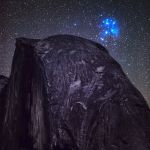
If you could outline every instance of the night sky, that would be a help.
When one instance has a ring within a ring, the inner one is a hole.
[[[0,0],[0,74],[4,75],[9,76],[11,67],[12,58],[14,53],[15,47],[15,37],[40,38],[44,38],[56,34],[70,34],[84,37],[98,42],[105,46],[109,51],[112,56],[120,63],[124,71],[130,79],[135,86],[140,90],[150,105],[150,0],[119,0],[121,1],[113,0],[4,0]]]

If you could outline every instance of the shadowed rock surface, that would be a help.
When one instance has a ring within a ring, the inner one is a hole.
[[[8,78],[2,75],[0,75],[0,93],[1,93],[7,84],[8,82]]]
[[[6,98],[7,90],[8,78],[2,75],[0,75],[0,138],[1,140],[2,126],[2,125],[4,121],[4,117],[6,108],[5,109],[6,103]],[[1,146],[1,142],[0,144]]]
[[[35,150],[150,150],[150,111],[146,102],[141,94],[131,83],[122,70],[121,66],[111,57],[106,49],[99,44],[89,40],[78,37],[67,35],[59,35],[49,37],[45,39],[39,40],[20,38],[16,39],[16,48],[13,60],[11,73],[7,89],[7,96],[4,114],[5,118],[1,125],[2,132],[0,148],[2,150]]]

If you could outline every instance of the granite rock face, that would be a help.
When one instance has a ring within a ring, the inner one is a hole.
[[[2,129],[0,149],[3,150],[29,150],[150,150],[150,111],[146,102],[141,94],[131,83],[122,70],[121,66],[111,57],[106,49],[99,44],[83,38],[69,35],[57,35],[39,40],[20,38],[16,39],[16,48],[13,60],[11,73],[7,88],[7,94],[5,108],[4,120],[1,126]]]
[[[4,121],[5,110],[7,109],[5,109],[6,103],[6,98],[7,90],[8,78],[2,75],[0,75],[0,138],[1,140],[2,126],[2,125]]]
[[[0,75],[0,93],[1,93],[7,84],[8,82],[8,78],[2,75]]]
[[[2,75],[0,75],[0,112],[1,112],[1,109],[2,111],[4,105],[2,104],[6,102],[7,86],[8,84],[8,78]],[[1,117],[0,116],[0,118],[1,118]],[[1,113],[0,113],[0,114],[1,114]]]

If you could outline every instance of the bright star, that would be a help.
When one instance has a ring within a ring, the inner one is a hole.
[[[108,31],[105,31],[105,34],[108,34]]]
[[[75,26],[77,26],[77,23],[72,24]]]

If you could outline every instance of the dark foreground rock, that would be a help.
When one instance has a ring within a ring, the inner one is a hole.
[[[5,109],[6,103],[6,98],[7,90],[8,78],[2,75],[0,75],[0,140],[1,138],[2,126],[3,120],[4,122],[4,118],[6,107]]]
[[[2,75],[0,75],[0,95],[7,84],[8,82],[8,78]]]
[[[140,93],[131,83],[122,70],[119,64],[112,58],[104,47],[94,42],[78,37],[66,35],[59,35],[40,40],[34,40],[22,38],[18,38],[16,42],[16,48],[13,60],[12,69],[7,89],[7,95],[5,109],[5,116],[2,124],[2,128],[0,149],[3,150],[85,150],[150,150],[150,111],[143,97]]]

